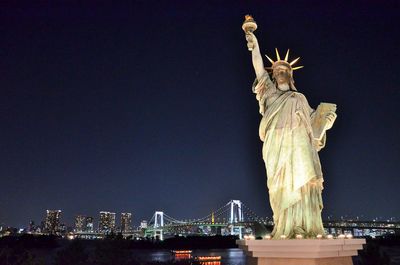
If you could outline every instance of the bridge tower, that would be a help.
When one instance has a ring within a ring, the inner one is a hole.
[[[240,239],[242,239],[242,228],[240,225],[238,226],[233,225],[237,223],[243,222],[243,217],[242,204],[240,200],[232,200],[227,204],[230,204],[230,209],[231,207],[230,213],[230,217],[229,222],[232,226],[231,233],[231,235],[238,234]]]
[[[240,200],[231,200],[229,204],[230,204],[231,208],[230,214],[230,218],[229,222],[233,224],[234,223],[241,222],[243,221],[243,217],[242,204]]]
[[[163,227],[164,225],[164,213],[161,211],[156,211],[154,215],[154,228]]]
[[[163,240],[163,229],[162,229],[164,225],[164,212],[162,211],[156,211],[154,215],[154,222],[153,229],[154,233],[153,234],[155,239],[158,236],[160,240]]]

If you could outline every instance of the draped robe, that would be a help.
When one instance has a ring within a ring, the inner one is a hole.
[[[321,194],[323,187],[323,177],[318,152],[325,144],[325,135],[320,142],[312,137],[312,120],[313,112],[303,94],[296,91],[280,91],[270,79],[267,72],[260,79],[255,81],[253,85],[253,90],[259,103],[262,118],[259,129],[260,138],[263,142],[262,152],[267,172],[267,185],[269,193],[270,204],[273,211],[274,228],[272,235],[274,239],[278,239],[283,235],[289,238],[293,238],[298,234],[308,237],[314,237],[319,234],[324,234],[324,230],[321,217],[321,213],[323,206]]]

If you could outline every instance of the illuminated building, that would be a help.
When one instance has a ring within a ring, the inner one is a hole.
[[[55,234],[60,231],[60,226],[61,210],[47,210],[47,212],[45,222],[45,232],[49,233],[50,234]]]
[[[140,225],[141,230],[142,229],[146,229],[148,226],[148,224],[146,220],[143,220]]]
[[[86,217],[82,215],[77,215],[75,218],[75,232],[83,232],[85,230],[86,224]]]
[[[71,230],[71,227],[67,227],[65,223],[61,223],[59,226],[59,233],[64,234],[68,232],[68,230]]]
[[[130,232],[132,229],[131,225],[132,221],[132,214],[130,213],[121,213],[121,232]]]
[[[35,232],[36,227],[34,222],[32,219],[29,223],[29,225],[28,232],[32,233]]]
[[[93,222],[94,218],[92,217],[87,216],[85,219],[85,232],[93,232],[94,230],[94,224]]]
[[[114,231],[115,229],[115,213],[105,211],[101,211],[100,213],[99,228],[99,232],[104,233],[109,233]]]

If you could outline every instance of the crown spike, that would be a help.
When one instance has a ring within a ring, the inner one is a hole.
[[[295,64],[300,58],[299,56],[298,58],[297,58],[290,63],[291,66]]]
[[[281,60],[280,57],[277,47],[276,49],[275,47],[276,55],[278,61]]]
[[[286,55],[285,54],[285,59],[283,60],[288,61],[290,49],[288,49]]]
[[[293,71],[296,70],[303,68],[305,66],[300,66],[292,68]]]
[[[276,63],[269,57],[267,56],[269,55],[265,55],[267,58],[271,63],[272,64]]]

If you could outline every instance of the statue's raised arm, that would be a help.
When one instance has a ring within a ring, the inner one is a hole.
[[[246,37],[248,50],[252,52],[252,60],[255,71],[258,81],[260,81],[263,76],[266,72],[264,66],[257,39],[253,32],[257,29],[257,25],[255,21],[251,15],[246,15],[242,27]]]
[[[246,35],[246,39],[248,42],[248,46],[252,44],[252,61],[255,72],[258,80],[262,79],[261,78],[265,73],[266,72],[260,51],[258,41],[255,35],[251,32],[247,32]]]

